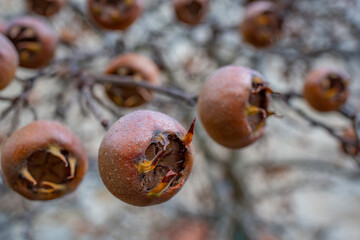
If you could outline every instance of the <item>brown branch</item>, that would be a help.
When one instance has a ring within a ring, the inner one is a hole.
[[[197,104],[196,99],[196,97],[192,97],[180,90],[172,88],[167,88],[153,85],[146,82],[140,82],[132,81],[134,80],[130,77],[123,77],[112,75],[95,75],[93,76],[88,76],[89,78],[94,80],[95,82],[100,84],[109,83],[115,84],[119,86],[128,87],[142,87],[153,91],[162,94],[166,95],[173,98],[178,99],[187,103],[188,105],[193,107]]]
[[[339,131],[325,124],[314,119],[307,114],[301,109],[294,106],[291,102],[292,99],[297,98],[303,98],[302,95],[294,92],[290,92],[280,95],[280,99],[285,103],[303,119],[310,123],[312,126],[317,127],[324,129],[327,133],[336,139],[342,144],[349,146],[353,146],[359,148],[360,148],[360,143],[359,139],[360,133],[360,115],[355,113],[353,108],[349,106],[345,106],[338,111],[341,115],[350,120],[351,120],[356,134],[356,141],[346,138],[337,132]],[[360,168],[360,156],[353,156],[355,162]]]
[[[106,130],[108,130],[110,126],[110,121],[102,117],[102,115],[99,110],[95,103],[95,101],[91,93],[90,88],[89,86],[84,86],[81,88],[81,92],[85,99],[86,103],[90,110],[97,120],[101,123],[102,127]]]

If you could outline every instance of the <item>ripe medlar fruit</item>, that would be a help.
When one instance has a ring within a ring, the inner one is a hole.
[[[5,88],[14,78],[18,65],[19,59],[18,61],[18,56],[15,48],[11,42],[3,35],[0,32],[0,90]]]
[[[212,224],[205,219],[201,218],[182,217],[174,221],[170,221],[163,228],[157,229],[151,235],[152,237],[148,240],[159,240],[157,239],[166,240],[205,240],[214,239],[215,236]]]
[[[113,59],[108,66],[105,72],[106,74],[117,75],[125,77],[129,77],[135,81],[145,81],[152,84],[157,84],[158,82],[159,71],[158,68],[154,62],[146,57],[141,55],[132,53],[121,55]],[[152,99],[152,92],[144,88],[138,87],[124,87],[118,86],[115,84],[108,83],[110,84],[105,84],[105,89],[108,96],[112,102],[121,107],[136,107],[148,102]]]
[[[254,70],[238,66],[227,66],[219,69],[208,78],[203,87],[200,94],[198,104],[198,110],[201,122],[202,122],[206,131],[214,141],[226,147],[233,148],[241,148],[247,146],[257,140],[263,135],[266,118],[274,113],[267,111],[271,96],[271,91],[261,75]]]
[[[193,164],[193,148],[191,143],[193,135],[195,120],[193,122],[188,133],[176,120],[162,113],[143,110],[139,110],[126,115],[118,120],[110,129],[107,133],[102,142],[99,151],[98,162],[100,175],[105,185],[112,194],[121,200],[129,204],[137,206],[146,206],[158,204],[166,201],[173,197],[181,188],[191,172]]]
[[[246,3],[249,3],[257,1],[266,1],[275,2],[278,0],[247,0]]]
[[[112,30],[124,30],[134,23],[143,11],[143,4],[142,0],[87,0],[88,10],[89,15],[93,21],[101,27],[105,29]]]
[[[7,27],[7,23],[0,23],[0,34],[5,34],[5,31]]]
[[[341,148],[343,152],[351,156],[355,156],[359,154],[360,146],[358,146],[356,145],[357,137],[355,131],[353,127],[349,127],[349,128],[344,129],[341,134],[343,138],[353,144],[347,144],[343,142],[341,145]]]
[[[87,170],[87,159],[85,151],[79,139],[66,127],[56,122],[52,121],[41,120],[29,124],[13,133],[6,141],[2,149],[1,162],[1,166],[4,178],[10,188],[27,198],[31,200],[50,200],[58,198],[75,190],[79,184]]]
[[[189,25],[196,25],[201,21],[202,21],[206,14],[208,10],[209,4],[209,0],[175,0],[174,3],[175,14],[180,21]]]
[[[12,42],[16,48],[18,52],[20,59],[20,67],[30,68],[34,69],[43,67],[47,65],[53,58],[56,50],[57,44],[57,38],[55,34],[50,25],[41,18],[37,17],[26,16],[22,17],[19,17],[10,22],[6,30],[6,35]]]
[[[27,0],[29,9],[37,14],[47,17],[50,17],[58,13],[63,6],[65,4],[66,0]]]
[[[246,42],[258,48],[263,48],[268,47],[274,44],[278,39],[282,31],[283,20],[278,8],[276,4],[266,1],[257,1],[249,4],[245,9],[245,16],[241,25],[240,28],[243,38]]]
[[[344,105],[347,100],[349,95],[349,91],[347,87],[349,83],[349,76],[344,72],[332,69],[323,68],[317,69],[309,73],[305,81],[303,91],[304,97],[311,106],[315,109],[322,112],[334,111],[340,109]]]

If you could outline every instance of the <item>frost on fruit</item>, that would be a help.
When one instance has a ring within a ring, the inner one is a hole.
[[[140,181],[148,196],[159,197],[168,189],[176,189],[182,187],[185,180],[184,170],[187,166],[186,158],[185,156],[187,149],[186,147],[192,142],[195,123],[196,119],[194,119],[185,137],[181,139],[178,135],[159,132],[157,133],[152,142],[148,147],[142,157],[137,162],[136,167],[140,175]]]

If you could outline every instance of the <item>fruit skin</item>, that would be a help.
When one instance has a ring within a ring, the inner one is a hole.
[[[0,34],[5,34],[5,31],[7,27],[7,23],[0,23]]]
[[[70,129],[56,122],[47,120],[40,120],[31,123],[16,131],[8,138],[2,148],[1,159],[1,167],[4,179],[10,188],[22,195],[30,200],[50,200],[58,198],[75,190],[81,181],[87,170],[87,158],[86,153],[79,139],[74,135]],[[20,170],[26,163],[26,159],[34,152],[45,149],[50,145],[48,144],[56,144],[62,149],[64,149],[74,155],[77,160],[76,169],[74,178],[67,182],[65,191],[51,194],[38,194],[23,185],[24,184],[19,183]]]
[[[186,135],[186,131],[181,124],[172,118],[164,114],[157,112],[145,110],[139,110],[126,115],[118,120],[109,130],[103,140],[99,148],[98,161],[99,170],[102,180],[109,191],[115,196],[126,203],[137,206],[148,206],[158,204],[167,201],[175,195],[181,189],[166,189],[161,196],[157,197],[149,196],[140,182],[141,175],[136,168],[138,161],[144,154],[149,145],[153,142],[155,135],[159,133],[165,133],[176,134],[180,139]],[[184,181],[188,178],[193,166],[193,147],[191,143],[190,145],[186,146],[185,158]]]
[[[209,5],[209,1],[207,0],[174,0],[174,5],[175,13],[178,19],[182,22],[192,26],[199,24],[204,18],[208,10]],[[190,10],[189,4],[195,4],[197,8],[196,13],[192,13]]]
[[[264,132],[264,126],[255,131],[252,129],[245,113],[247,105],[249,107],[249,100],[252,89],[252,79],[254,76],[262,79],[262,76],[254,70],[238,66],[227,66],[219,69],[210,76],[205,83],[200,94],[198,104],[198,112],[202,123],[206,131],[214,141],[226,147],[235,149],[247,146],[254,142],[262,136]],[[266,107],[271,99],[267,92],[264,97]]]
[[[102,28],[109,30],[125,30],[134,23],[141,14],[143,10],[143,1],[141,0],[132,0],[132,4],[133,4],[128,12],[120,14],[120,17],[116,20],[108,20],[108,21],[103,19],[97,14],[96,13],[97,11],[95,5],[96,0],[87,0],[87,4],[88,14],[93,21],[99,26]],[[112,2],[125,2],[125,0],[116,0]]]
[[[18,52],[20,56],[20,66],[26,68],[35,69],[43,67],[49,64],[53,58],[55,54],[57,45],[57,37],[55,33],[51,27],[43,18],[31,16],[22,16],[15,19],[10,22],[6,29],[6,36],[12,41]],[[34,54],[29,60],[21,59],[21,55],[20,50],[18,45],[15,41],[11,35],[11,29],[15,27],[24,27],[35,30],[36,40],[35,42],[40,44],[41,49]]]
[[[315,109],[321,112],[335,111],[340,109],[346,102],[349,96],[349,91],[347,87],[349,80],[349,76],[345,73],[341,71],[327,68],[322,68],[311,71],[306,78],[303,91],[304,97],[311,106]],[[336,96],[330,98],[326,96],[326,92],[323,87],[322,82],[328,76],[332,74],[335,74],[341,78],[345,85],[343,90]]]
[[[37,14],[47,17],[50,17],[58,13],[64,5],[66,2],[66,0],[27,0],[29,9]],[[51,7],[51,8],[49,7],[50,5]]]
[[[277,40],[281,36],[283,20],[278,9],[277,5],[271,2],[267,1],[256,1],[249,4],[245,9],[245,14],[244,19],[239,29],[242,35],[244,40],[255,47],[260,48],[264,48],[272,46]],[[264,18],[266,15],[268,18]],[[260,24],[262,20],[263,24]]]
[[[3,89],[14,79],[15,75],[19,62],[18,56],[15,48],[11,42],[3,35],[0,32],[0,90]]]
[[[348,127],[350,128],[346,128],[342,131],[341,135],[344,139],[350,142],[356,143],[357,139],[357,137],[355,131],[353,127]],[[346,154],[351,155],[349,156],[354,156],[358,155],[360,146],[353,145],[342,143],[341,146],[341,150]]]
[[[159,70],[156,64],[150,59],[142,55],[134,53],[128,53],[119,56],[113,59],[109,64],[104,74],[108,74],[117,75],[118,68],[125,68],[139,74],[143,77],[142,81],[145,81],[151,84],[158,85]],[[136,107],[144,104],[150,101],[152,97],[153,93],[152,92],[142,88],[126,87],[117,87],[113,84],[108,84],[104,87],[106,88],[106,93],[110,99],[117,105],[121,107]],[[136,91],[132,94],[136,95],[140,95],[136,93],[137,88],[147,92],[147,99],[140,97],[138,102],[130,106],[126,106],[125,104],[117,102],[117,89],[124,89],[130,91]]]
[[[266,1],[275,2],[278,0],[247,0],[247,3],[251,3],[257,1]]]

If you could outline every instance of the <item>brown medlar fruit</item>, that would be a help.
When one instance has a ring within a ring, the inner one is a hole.
[[[203,20],[208,10],[209,4],[209,0],[175,0],[174,3],[175,14],[180,21],[189,25],[196,25]]]
[[[18,51],[20,62],[20,67],[30,68],[34,69],[43,67],[47,65],[53,58],[56,50],[57,44],[57,38],[55,34],[50,25],[41,18],[37,17],[27,16],[19,17],[10,22],[6,30],[6,35],[12,42]]]
[[[105,29],[112,30],[124,30],[134,23],[143,11],[143,0],[87,0],[88,11],[89,15],[93,21],[101,27]]]
[[[79,139],[66,127],[54,121],[41,120],[29,124],[13,133],[6,141],[2,149],[1,161],[1,165],[3,176],[9,187],[23,196],[31,200],[50,200],[58,198],[75,190],[79,184],[87,170],[87,159],[85,151]]]
[[[7,27],[7,23],[0,23],[0,34],[5,34],[5,31]]]
[[[281,15],[279,9],[276,4],[266,1],[257,1],[249,4],[245,9],[245,16],[242,23],[240,27],[240,31],[242,34],[244,40],[248,43],[258,48],[263,48],[268,47],[272,45],[277,41],[281,34],[282,30],[283,20]]]
[[[0,90],[3,89],[14,79],[16,71],[18,66],[18,62],[19,62],[17,53],[15,48],[11,42],[3,35],[0,32]]]
[[[63,6],[65,4],[66,0],[27,0],[28,4],[28,8],[33,12],[35,12],[35,13],[46,17],[50,17],[58,13]]]
[[[143,110],[139,110],[126,115],[118,120],[110,129],[107,133],[102,142],[99,150],[98,161],[100,175],[107,189],[115,196],[126,203],[137,206],[148,206],[162,203],[173,197],[181,188],[191,172],[193,164],[193,151],[192,142],[195,119],[188,132],[174,119],[162,113]]]
[[[350,143],[351,144],[348,144],[344,142],[341,144],[341,148],[343,152],[351,156],[355,156],[359,154],[360,146],[356,144],[357,141],[357,137],[355,131],[353,127],[350,127],[343,130],[341,135],[344,139]]]
[[[320,69],[316,69],[309,73],[305,81],[303,91],[304,97],[311,106],[315,109],[322,112],[334,111],[340,109],[346,102],[348,98],[349,94],[348,86],[349,82],[349,76],[344,72],[332,69],[322,68]]]
[[[182,218],[170,222],[161,229],[155,229],[154,233],[152,234],[150,240],[159,240],[157,239],[166,240],[204,240],[215,239],[215,233],[212,225],[205,219],[200,218],[180,217]]]
[[[146,57],[138,54],[132,53],[121,55],[113,59],[108,66],[105,72],[106,74],[117,75],[124,77],[130,77],[134,81],[145,81],[151,84],[155,85],[158,83],[159,71],[157,65],[153,61]],[[146,103],[151,100],[153,95],[151,91],[144,88],[138,87],[126,87],[118,86],[112,83],[105,84],[106,93],[109,98],[113,102],[118,106],[123,107],[136,107]]]
[[[208,78],[203,87],[200,94],[198,104],[198,110],[201,122],[202,122],[206,131],[214,141],[226,147],[233,148],[241,148],[247,146],[257,140],[263,135],[266,118],[274,113],[268,111],[268,107],[271,97],[271,91],[261,75],[257,72],[248,68],[237,66],[227,66],[219,69]]]
[[[246,3],[251,3],[257,1],[266,1],[275,2],[278,0],[247,0]]]

